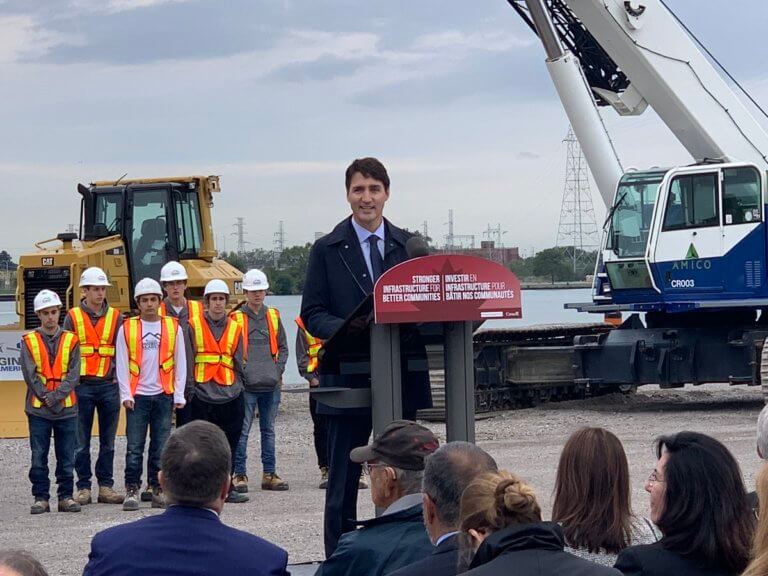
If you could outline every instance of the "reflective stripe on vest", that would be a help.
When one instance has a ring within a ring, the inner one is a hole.
[[[81,363],[80,375],[103,378],[109,371],[111,364],[111,360],[115,355],[114,341],[119,317],[119,313],[115,308],[109,307],[94,327],[90,317],[79,306],[69,310],[69,315],[80,343]]]
[[[266,307],[265,315],[267,324],[270,344],[270,352],[275,362],[277,362],[279,357],[279,347],[278,338],[280,317],[277,309]],[[248,342],[248,317],[243,311],[238,310],[231,313],[230,317],[236,321],[242,328],[243,340],[243,354],[244,360],[247,360]]]
[[[188,318],[190,319],[194,317],[202,317],[203,313],[203,307],[201,302],[193,300],[187,300],[187,306]],[[164,300],[160,305],[158,313],[161,317],[169,316],[167,312],[166,302]]]
[[[202,316],[190,317],[190,325],[193,330],[195,342],[195,382],[204,383],[212,380],[221,385],[230,386],[235,382],[234,361],[234,355],[242,330],[240,325],[234,318],[229,317],[223,333],[220,340],[216,340],[206,319]]]
[[[323,343],[321,339],[315,337],[308,332],[300,316],[299,316],[294,320],[303,333],[307,347],[308,356],[307,373],[313,373],[317,370],[319,363],[319,353]]]
[[[170,317],[161,317],[161,330],[159,352],[159,378],[164,393],[172,394],[175,388],[174,381],[174,372],[175,360],[174,356],[178,326],[177,319]],[[123,324],[123,330],[128,350],[128,357],[131,394],[135,396],[139,382],[142,357],[142,329],[140,317],[133,317],[126,320]]]
[[[60,385],[69,368],[70,357],[78,338],[73,332],[62,331],[59,341],[56,357],[51,365],[48,352],[42,337],[36,330],[24,335],[23,339],[31,355],[36,367],[36,374],[48,391],[56,390]],[[73,389],[61,403],[66,408],[76,405],[76,396]],[[32,394],[32,406],[39,409],[44,405],[42,400]]]

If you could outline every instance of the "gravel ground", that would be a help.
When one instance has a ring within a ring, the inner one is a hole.
[[[546,517],[550,512],[554,476],[561,447],[570,433],[581,426],[598,425],[609,428],[621,438],[629,456],[635,510],[641,514],[648,514],[647,496],[643,489],[645,479],[654,466],[653,440],[657,435],[686,429],[706,432],[723,441],[735,454],[741,465],[748,487],[752,488],[759,465],[755,450],[754,427],[762,402],[760,389],[711,385],[706,387],[669,390],[646,387],[633,397],[611,396],[583,401],[573,401],[506,413],[477,422],[477,442],[494,456],[501,467],[517,472],[536,488]],[[278,472],[290,485],[290,491],[281,493],[251,491],[251,502],[240,505],[227,505],[222,518],[226,523],[262,536],[287,549],[290,563],[308,562],[322,558],[322,526],[323,492],[316,488],[319,478],[314,455],[306,395],[285,393],[277,423]],[[30,486],[27,479],[29,452],[27,440],[0,440],[0,480],[8,497],[0,510],[0,548],[27,548],[42,560],[51,574],[71,575],[80,574],[86,561],[91,537],[104,528],[155,513],[147,507],[133,513],[123,512],[119,506],[97,504],[86,506],[80,514],[48,514],[34,517],[29,514]],[[255,481],[259,476],[259,442],[257,433],[252,435],[249,451],[250,468]],[[122,486],[125,438],[117,438],[115,476]],[[360,517],[367,517],[373,513],[368,491],[362,491],[360,501]],[[442,424],[427,424],[444,440],[445,430]]]

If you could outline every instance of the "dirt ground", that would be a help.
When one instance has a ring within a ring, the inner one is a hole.
[[[477,442],[494,456],[501,467],[519,473],[536,488],[546,518],[551,510],[551,496],[559,452],[568,435],[583,425],[600,425],[614,431],[623,441],[630,462],[634,509],[641,514],[648,514],[648,500],[642,486],[654,465],[653,440],[657,435],[686,429],[705,432],[718,438],[732,450],[740,463],[748,487],[752,489],[759,464],[755,451],[754,426],[763,401],[759,389],[710,385],[705,387],[668,390],[646,387],[633,397],[613,396],[583,401],[574,401],[505,413],[477,422]],[[322,559],[323,492],[317,488],[319,478],[314,455],[306,395],[285,393],[277,423],[278,472],[290,485],[290,491],[281,493],[252,491],[250,503],[225,506],[223,520],[230,525],[255,533],[288,549],[290,564]],[[69,575],[80,574],[86,562],[92,536],[102,529],[158,512],[143,507],[139,512],[123,512],[119,506],[97,504],[86,506],[80,514],[53,513],[32,517],[28,511],[32,500],[28,480],[29,448],[26,440],[0,440],[0,481],[4,487],[3,504],[0,508],[0,548],[22,548],[30,550],[42,560],[51,574]],[[252,435],[249,451],[249,469],[254,480],[260,476],[258,434]],[[125,438],[117,438],[115,476],[118,487],[122,485],[125,449]],[[370,516],[373,512],[368,491],[361,491],[360,517]],[[444,440],[445,430],[442,424],[427,424]]]

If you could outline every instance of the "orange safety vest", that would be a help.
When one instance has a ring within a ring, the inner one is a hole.
[[[202,317],[203,313],[203,307],[201,302],[193,300],[187,300],[188,317],[190,319],[194,317]],[[159,308],[158,314],[162,317],[170,316],[167,314],[167,310],[165,301],[162,301]]]
[[[62,331],[56,356],[51,364],[46,346],[41,335],[35,330],[24,335],[23,339],[31,355],[36,367],[36,373],[48,391],[56,390],[60,385],[69,368],[69,363],[71,354],[78,342],[77,337],[72,331]],[[66,398],[62,400],[62,405],[66,408],[76,405],[76,395],[73,389]],[[43,401],[33,394],[32,399],[32,406],[37,409],[44,405]]]
[[[163,391],[167,394],[172,394],[175,388],[174,383],[175,350],[178,321],[171,317],[161,317],[161,330],[159,356],[159,377]],[[138,386],[142,357],[142,329],[140,317],[133,317],[124,321],[123,330],[128,350],[131,395],[135,395]]]
[[[70,319],[80,342],[81,366],[80,375],[103,378],[109,371],[112,359],[115,355],[115,347],[114,342],[120,313],[113,307],[108,307],[105,313],[94,326],[90,318],[83,312],[82,307],[78,306],[69,310]]]
[[[266,307],[266,321],[268,329],[270,344],[270,350],[275,362],[278,362],[279,352],[278,336],[280,317],[277,309]],[[230,316],[242,327],[243,347],[243,357],[247,360],[248,342],[248,317],[243,311],[238,310],[231,313]]]
[[[201,316],[190,317],[190,325],[193,329],[195,342],[195,382],[200,383],[208,382],[212,380],[223,386],[230,386],[235,382],[234,359],[234,354],[242,332],[240,324],[230,316],[220,340],[216,340],[206,319]]]
[[[319,353],[323,345],[323,341],[315,337],[308,332],[300,316],[297,316],[295,322],[302,331],[307,345],[308,356],[307,373],[315,373],[319,364]]]

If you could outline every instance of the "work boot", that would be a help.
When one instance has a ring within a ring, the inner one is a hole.
[[[140,499],[143,502],[151,502],[152,500],[153,493],[152,489],[148,484],[144,491],[141,492]]]
[[[139,509],[139,502],[140,498],[139,493],[139,486],[135,485],[128,485],[126,488],[126,495],[123,501],[123,511],[135,511]]]
[[[81,505],[71,497],[59,498],[58,503],[58,508],[57,508],[59,512],[81,512]]]
[[[320,467],[321,476],[321,480],[318,487],[321,489],[327,489],[328,483],[328,477],[329,471],[327,466],[322,466],[324,467]]]
[[[30,513],[34,515],[50,512],[50,506],[48,500],[36,499],[30,509]]]
[[[225,500],[226,503],[244,503],[249,501],[249,496],[246,494],[237,492],[233,487],[229,492],[227,497]]]
[[[361,489],[369,489],[369,485],[363,474],[361,474],[359,479],[358,488]]]
[[[239,493],[248,493],[248,479],[247,475],[243,474],[236,474],[233,478],[232,485],[235,491]]]
[[[124,502],[124,495],[118,493],[111,487],[103,486],[99,486],[97,501],[98,503],[115,504],[120,504]]]
[[[154,486],[150,488],[151,493],[152,491],[151,506],[153,508],[158,508],[162,509],[166,508],[165,498],[161,488],[158,486]]]
[[[286,491],[289,489],[289,485],[284,481],[275,473],[264,473],[262,477],[262,481],[261,486],[262,490],[281,491]]]
[[[87,488],[79,489],[76,496],[76,501],[82,506],[92,503],[92,498],[91,489]]]

